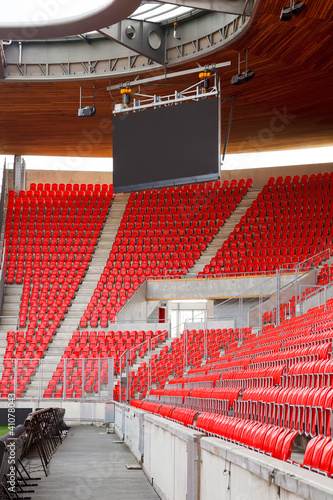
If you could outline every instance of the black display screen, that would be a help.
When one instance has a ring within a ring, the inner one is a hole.
[[[123,192],[189,183],[200,182],[218,179],[220,174],[220,147],[219,98],[208,98],[170,106],[144,110],[140,112],[116,115],[113,119],[113,174],[114,192]]]

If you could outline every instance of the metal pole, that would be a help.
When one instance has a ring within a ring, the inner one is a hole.
[[[112,400],[113,398],[113,385],[114,379],[113,381],[114,373],[114,358],[108,358],[108,400]]]
[[[126,359],[125,357],[126,362],[125,366],[126,374],[126,403],[130,402],[129,401],[129,349],[127,349],[126,352]]]
[[[295,317],[297,317],[298,316],[297,311],[297,303],[298,287],[297,280],[298,282],[298,278],[297,274],[298,272],[298,267],[296,264],[295,269]]]
[[[63,399],[66,399],[66,372],[67,362],[67,358],[64,358],[64,367],[63,384]]]
[[[279,326],[280,324],[280,276],[279,271],[280,270],[276,269],[276,326]]]
[[[260,283],[259,292],[259,332],[262,333],[262,286]]]
[[[205,363],[207,361],[208,353],[207,344],[208,330],[207,325],[207,321],[205,321],[204,326],[205,324],[204,337],[204,359]]]
[[[228,144],[230,135],[231,128],[233,117],[235,101],[235,94],[232,98],[231,105],[230,109],[228,122],[227,129],[222,156],[222,162],[224,162]]]
[[[122,400],[121,399],[122,381],[122,356],[123,356],[122,354],[119,358],[118,362],[119,364],[119,402],[121,403]]]
[[[18,363],[18,359],[15,359],[14,366],[14,393],[16,399],[17,393],[17,375]]]
[[[151,375],[151,339],[149,339],[148,342],[148,389],[150,390],[152,384]]]
[[[326,307],[327,293],[327,286],[325,286],[324,291],[324,299],[325,309]]]
[[[243,342],[243,296],[241,295],[239,299],[239,303],[240,319],[239,337],[239,341],[241,345]]]
[[[86,359],[82,358],[82,398],[85,399],[85,360]]]
[[[98,358],[98,399],[100,399],[101,382],[101,358]]]
[[[43,359],[40,359],[39,362],[39,399],[42,399],[42,390],[43,372]]]
[[[187,369],[187,344],[188,336],[187,325],[185,321],[184,326],[185,326],[184,331],[184,349],[185,353],[184,366],[184,373]]]

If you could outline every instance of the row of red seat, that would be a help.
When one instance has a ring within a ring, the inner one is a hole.
[[[325,437],[319,434],[308,442],[305,452],[302,467],[329,477],[333,477],[333,441],[330,437]]]
[[[104,365],[106,359],[112,357],[114,362],[114,373],[119,375],[125,367],[125,358],[123,355],[127,349],[130,349],[129,357],[131,366],[136,361],[138,357],[143,357],[149,349],[154,349],[160,343],[165,341],[167,337],[167,331],[135,331],[137,330],[121,332],[119,330],[115,332],[111,331],[106,333],[102,331],[84,332],[75,331],[66,348],[61,360],[52,376],[44,393],[44,397],[51,397],[56,394],[64,396],[64,387],[66,384],[66,397],[81,397],[76,394],[82,394],[83,385],[86,393],[95,393],[96,381],[92,379],[88,379],[89,372],[84,366],[84,362],[93,359],[100,359]],[[108,376],[109,368],[107,367],[100,381],[100,388],[105,388],[108,381]],[[71,379],[73,372],[76,372],[73,380]],[[66,368],[66,379],[64,379],[65,366]],[[74,385],[77,389],[73,392]],[[96,379],[96,368],[94,375]],[[133,389],[130,393],[134,395]]]
[[[308,359],[315,358],[322,359],[329,355],[331,349],[330,344],[312,345],[312,341],[319,341],[316,334],[310,334],[311,329],[308,325],[308,319],[313,312],[309,313],[292,321],[289,329],[285,326],[278,329],[266,330],[262,336],[253,336],[250,329],[246,330],[243,345],[239,347],[238,345],[236,332],[231,333],[227,330],[223,331],[223,335],[227,336],[229,340],[227,354],[221,357],[214,357],[205,365],[201,366],[201,359],[196,350],[201,341],[192,335],[190,345],[191,359],[188,360],[188,366],[196,366],[184,377],[182,371],[185,365],[181,364],[181,378],[174,377],[171,381],[182,387],[192,379],[193,383],[201,387],[208,383],[213,384],[222,376],[223,383],[235,388],[240,387],[246,388],[255,383],[261,386],[270,386],[274,384],[284,382],[284,377],[288,377],[288,371],[292,363],[285,364],[284,360],[289,359],[295,363],[301,358],[300,354],[308,354]],[[255,366],[256,361],[260,359],[260,352],[271,347],[271,356],[276,356],[276,366],[253,371],[248,370],[251,366]],[[302,347],[305,351],[298,351],[298,344],[294,344],[295,349],[287,350],[292,348],[292,339],[297,339],[302,337],[309,345]],[[184,349],[183,344],[185,339],[183,334],[179,342],[179,359]],[[168,372],[167,364],[168,360],[162,360],[158,362],[162,370]],[[177,343],[171,347],[168,357],[176,356]],[[215,376],[208,381],[206,375],[211,373]],[[243,364],[245,369],[240,372],[237,368]],[[214,336],[207,340],[209,345]],[[154,366],[157,360],[153,358],[152,362]],[[192,378],[199,375],[199,379]]]
[[[101,184],[97,183],[93,184],[80,183],[44,183],[46,184],[40,183],[34,183],[34,182],[30,184],[30,190],[34,192],[37,191],[82,191],[108,192],[113,194],[113,184]]]
[[[184,275],[200,256],[226,219],[248,189],[247,182],[233,182],[230,187],[218,182],[152,190],[131,194],[128,202],[107,262],[89,305],[83,315],[80,325],[84,328],[89,324],[94,328],[100,325],[106,327],[146,278],[150,276],[176,276]]]
[[[301,183],[283,180],[277,184],[268,183],[248,210],[222,247],[200,275],[210,274],[215,275],[250,272],[270,272],[282,266],[291,268],[295,266],[295,262],[301,262],[312,257],[306,264],[300,266],[299,270],[309,269],[313,263],[316,267],[323,261],[323,256],[313,257],[330,246],[330,231],[333,221],[333,212],[330,201],[330,192],[332,181],[329,175],[325,177],[318,175]],[[267,248],[269,242],[271,247],[265,256],[263,251]],[[292,220],[293,225],[289,232],[286,230]],[[305,191],[307,185],[313,186],[312,190]],[[305,240],[299,245],[303,235]],[[294,207],[295,214],[291,215]],[[318,217],[319,224],[315,221]]]
[[[1,378],[2,395],[5,395],[17,385],[17,396],[23,394],[33,372],[24,368],[15,375],[15,361],[22,358],[24,362],[34,358],[38,361],[42,357],[71,303],[88,267],[88,263],[94,250],[112,200],[112,191],[109,187],[94,191],[82,191],[82,196],[72,189],[69,197],[63,196],[63,191],[46,191],[57,195],[44,197],[39,196],[39,190],[31,191],[31,197],[23,190],[17,196],[13,190],[9,192],[5,230],[6,258],[6,283],[23,283],[23,288],[19,319],[19,326],[27,331],[9,332],[5,357],[6,366]]]
[[[184,426],[193,425],[195,418],[198,413],[197,411],[186,408],[181,408],[169,405],[162,405],[159,403],[144,401],[132,399],[130,403],[131,406],[147,411],[154,414],[160,414],[160,415],[176,421],[182,423]]]
[[[201,413],[197,418],[195,426],[199,429],[214,435],[220,436],[225,439],[240,445],[248,447],[256,451],[263,452],[276,458],[285,461],[291,459],[292,446],[295,438],[299,432],[279,427],[261,423],[210,413]]]
[[[251,388],[245,390],[241,401],[237,401],[234,406],[234,415],[239,417],[256,420],[262,422],[270,423],[297,430],[301,433],[312,436],[318,433],[327,435],[333,437],[333,429],[330,419],[331,419],[333,396],[333,389],[329,387],[316,388],[306,387],[302,388],[298,387],[272,387],[259,389]]]

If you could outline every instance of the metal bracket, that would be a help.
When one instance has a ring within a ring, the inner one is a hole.
[[[142,21],[127,19],[109,27],[98,30],[99,33],[110,39],[114,40],[137,53],[141,54],[154,61],[165,66],[166,62],[166,58],[165,29],[158,24]]]
[[[6,59],[5,60],[5,55],[2,42],[1,44],[0,42],[0,80],[6,79],[5,78],[4,68]]]

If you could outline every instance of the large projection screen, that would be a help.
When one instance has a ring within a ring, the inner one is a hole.
[[[219,97],[214,97],[171,106],[144,110],[139,112],[117,115],[113,117],[113,180],[115,193],[197,182],[220,179],[220,101]]]

